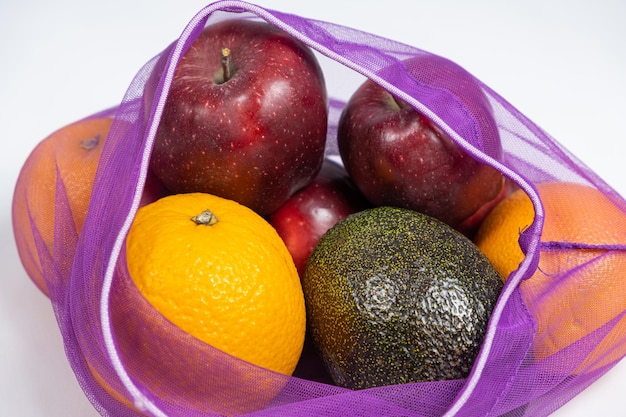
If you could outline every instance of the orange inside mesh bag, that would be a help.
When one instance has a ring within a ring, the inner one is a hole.
[[[521,282],[520,287],[524,301],[536,321],[537,333],[533,348],[536,361],[545,359],[576,343],[578,349],[571,349],[571,366],[564,365],[563,369],[575,369],[575,373],[590,372],[616,361],[626,352],[626,348],[618,349],[608,354],[610,345],[621,345],[620,341],[626,338],[626,320],[620,319],[626,302],[626,254],[622,248],[626,238],[626,216],[606,195],[592,187],[568,182],[547,182],[536,184],[545,213],[539,251],[538,268],[530,278]],[[512,245],[521,230],[533,221],[534,211],[530,198],[519,189],[493,212],[494,225],[484,224],[477,238],[478,246],[498,263],[501,272],[505,277],[516,267],[513,262],[522,261],[522,250],[502,243],[507,241]],[[593,336],[594,332],[606,334],[605,339],[597,346],[599,338]],[[496,224],[495,220],[509,215],[509,220]]]
[[[38,253],[38,242],[49,254],[54,254],[54,242],[62,234],[69,236],[80,232],[84,223],[97,167],[107,134],[114,119],[104,117],[77,121],[56,131],[41,141],[33,150],[22,168],[16,184],[12,213],[19,255],[28,274],[42,292],[48,295],[49,286],[45,281]],[[55,222],[55,215],[59,215],[62,209],[70,210],[75,230],[58,230],[59,222]],[[66,195],[57,195],[57,190],[62,190]],[[27,233],[32,227],[32,233]]]

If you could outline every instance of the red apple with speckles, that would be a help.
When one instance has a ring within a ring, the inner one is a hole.
[[[293,259],[299,274],[303,273],[309,256],[322,235],[337,222],[351,214],[371,206],[354,185],[343,167],[329,159],[325,159],[320,172],[312,183],[297,192],[270,217],[269,221],[284,241]]]
[[[205,192],[234,200],[251,208],[261,215],[269,215],[284,203],[294,192],[310,183],[322,167],[327,130],[328,104],[324,76],[315,55],[308,47],[285,32],[265,22],[240,19],[232,19],[208,25],[190,47],[178,63],[156,135],[151,160],[151,168],[171,193]]]
[[[470,235],[491,207],[503,196],[504,177],[494,168],[470,156],[430,119],[371,80],[367,80],[354,93],[343,110],[338,127],[338,146],[342,160],[353,181],[369,201],[376,206],[388,205],[408,208],[431,215]],[[501,157],[501,147],[498,130],[488,99],[472,76],[453,62],[437,56],[424,55],[408,59],[403,64],[422,92],[427,91],[422,101],[431,109],[437,109],[442,118],[454,121],[457,128],[485,152],[496,159]]]

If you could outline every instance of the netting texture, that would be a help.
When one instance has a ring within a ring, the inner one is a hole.
[[[494,113],[497,126],[486,127],[473,116],[484,99],[455,96],[455,73],[432,85],[429,68],[416,68],[425,75],[417,80],[401,62],[410,57],[433,55],[417,48],[346,27],[267,10],[239,1],[211,3],[192,18],[180,37],[139,70],[118,106],[99,114],[115,117],[98,168],[89,210],[82,232],[77,236],[61,182],[57,183],[54,247],[52,254],[34,229],[39,257],[71,367],[90,401],[103,416],[207,416],[220,415],[281,416],[500,416],[540,416],[550,414],[611,368],[626,352],[624,305],[598,327],[565,348],[539,359],[535,349],[538,325],[536,314],[551,297],[530,304],[524,299],[523,282],[535,272],[541,251],[565,251],[575,247],[597,250],[583,267],[561,271],[546,291],[568,298],[560,300],[583,322],[603,305],[589,307],[584,291],[560,291],[577,283],[585,266],[623,256],[626,231],[620,242],[541,242],[544,209],[534,184],[552,180],[575,182],[599,189],[620,211],[626,211],[626,202],[582,162],[490,88],[475,78]],[[129,278],[124,257],[124,239],[138,207],[147,173],[151,147],[177,61],[206,25],[231,17],[266,20],[295,36],[314,50],[324,70],[331,102],[326,154],[337,156],[336,135],[338,119],[348,94],[369,77],[432,119],[471,156],[493,166],[530,196],[536,211],[535,222],[521,234],[520,243],[527,255],[517,271],[509,277],[493,312],[483,345],[469,377],[461,380],[413,383],[352,391],[309,377],[305,366],[292,377],[280,375],[229,356],[177,329],[140,297]],[[547,331],[559,332],[559,316]],[[153,101],[143,100],[148,91]]]

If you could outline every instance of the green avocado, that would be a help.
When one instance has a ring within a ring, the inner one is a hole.
[[[335,384],[354,389],[421,381],[447,380],[467,377],[481,346],[490,316],[502,288],[502,279],[492,265],[470,240],[441,221],[412,210],[389,207],[378,207],[356,213],[335,224],[320,240],[309,259],[302,280],[310,330],[314,341]]]

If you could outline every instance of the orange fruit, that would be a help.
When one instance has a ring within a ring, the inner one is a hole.
[[[141,293],[161,314],[184,331],[209,344],[242,359],[283,374],[291,374],[295,368],[302,348],[304,333],[304,300],[297,272],[284,243],[270,224],[250,209],[233,201],[206,194],[194,193],[165,197],[139,210],[127,237],[127,259],[130,276]]]
[[[592,187],[568,182],[550,182],[536,185],[545,213],[538,267],[531,277],[519,284],[522,296],[537,324],[537,332],[534,343],[534,356],[539,360],[547,358],[568,347],[575,346],[567,355],[573,372],[588,372],[618,360],[626,354],[626,319],[617,320],[626,309],[626,253],[610,246],[626,244],[626,214],[603,193]],[[493,263],[505,279],[518,267],[524,256],[518,244],[519,233],[533,222],[534,209],[528,196],[521,190],[517,190],[503,200],[487,217],[479,229],[474,240],[478,247]]]
[[[35,147],[27,158],[19,174],[14,191],[12,206],[12,214],[14,233],[20,258],[27,273],[41,291],[48,296],[48,285],[44,276],[40,259],[44,251],[54,255],[55,233],[55,224],[67,224],[69,230],[62,231],[57,230],[57,236],[78,236],[85,221],[93,184],[104,142],[112,123],[112,118],[96,118],[81,120],[61,128],[44,139]],[[73,222],[58,222],[60,215],[55,208],[57,204],[70,209]],[[62,185],[67,199],[56,193]]]
[[[205,412],[232,414],[261,406],[280,390],[296,367],[303,347],[305,331],[305,306],[299,277],[289,251],[273,227],[252,210],[231,200],[203,193],[170,195],[139,209],[127,236],[125,258],[126,271],[118,265],[110,300],[111,321],[123,361],[132,378],[154,394],[170,403],[179,404]],[[231,361],[223,362],[226,355]]]
[[[489,213],[482,222],[473,240],[478,247],[489,259],[501,276],[505,279],[518,267],[520,262],[524,259],[524,255],[518,243],[519,234],[532,224],[534,217],[534,209],[530,198],[522,191],[518,189],[499,202]]]

